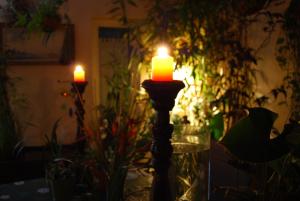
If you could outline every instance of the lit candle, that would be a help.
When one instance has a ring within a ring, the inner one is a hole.
[[[74,82],[85,82],[85,72],[82,67],[81,65],[77,65],[75,68],[74,73]]]
[[[160,47],[158,50],[158,54],[152,58],[152,80],[157,81],[172,81],[173,79],[173,63],[174,65],[173,59],[172,57],[168,55],[168,49],[165,47]]]

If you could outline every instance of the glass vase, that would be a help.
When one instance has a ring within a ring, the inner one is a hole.
[[[210,136],[208,131],[199,127],[195,126],[185,125],[176,133],[174,133],[172,140],[173,151],[172,162],[171,166],[169,170],[169,175],[173,200],[178,201],[207,201],[209,198],[209,160],[210,140]]]
[[[169,171],[169,178],[172,196],[172,201],[208,201],[209,197],[209,161],[210,139],[209,132],[199,128],[199,127],[188,125],[174,131],[172,140],[173,152],[171,164]],[[151,195],[152,181],[153,177],[149,169],[141,167],[137,167],[133,168],[130,168],[127,175],[125,187],[125,201],[145,201],[150,199]]]

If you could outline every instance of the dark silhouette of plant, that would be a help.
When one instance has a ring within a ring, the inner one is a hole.
[[[0,54],[0,158],[3,159],[8,159],[13,157],[14,146],[16,145],[18,139],[15,122],[14,117],[12,110],[9,93],[8,92],[8,86],[9,78],[7,74],[7,69],[6,60],[4,56]]]
[[[39,31],[47,34],[48,36],[54,31],[58,28],[62,21],[62,17],[69,21],[68,15],[63,16],[59,13],[59,9],[61,5],[66,1],[64,0],[46,0],[34,1],[6,0],[6,6],[0,9],[6,18],[6,22],[9,26],[13,26],[25,28],[27,32]]]
[[[226,130],[241,117],[240,111],[245,108],[252,106],[258,103],[263,104],[262,99],[256,100],[254,89],[256,82],[255,68],[257,63],[256,55],[256,50],[251,49],[247,42],[247,30],[250,25],[258,20],[258,16],[262,15],[274,18],[273,14],[265,10],[271,3],[278,2],[277,0],[251,1],[199,0],[170,1],[166,0],[160,1],[151,1],[148,5],[148,15],[146,19],[140,23],[132,24],[128,23],[126,8],[128,4],[138,6],[138,1],[113,0],[114,7],[111,11],[113,14],[119,12],[120,18],[128,26],[132,26],[133,31],[130,36],[131,42],[140,50],[140,54],[143,59],[143,63],[149,65],[157,45],[164,44],[170,47],[172,56],[175,58],[177,70],[186,66],[191,68],[190,76],[194,79],[193,83],[189,83],[185,79],[187,87],[183,90],[190,90],[193,86],[197,99],[193,111],[195,118],[199,122],[193,122],[205,126],[207,120],[212,118],[218,109],[224,115],[226,120],[224,126]],[[183,97],[184,101],[182,100],[178,103],[185,102],[192,102],[190,98]],[[268,31],[271,33],[273,29],[269,27]],[[266,42],[262,40],[262,46]]]
[[[289,5],[288,9],[287,9],[282,17],[282,26],[283,32],[282,36],[278,38],[277,43],[277,54],[276,58],[278,63],[287,73],[286,77],[284,79],[284,83],[283,88],[287,91],[292,90],[292,114],[293,112],[292,118],[297,121],[300,120],[300,107],[299,103],[300,99],[300,87],[299,82],[300,76],[300,72],[299,68],[300,64],[300,43],[299,39],[300,35],[300,20],[299,16],[300,6],[300,2],[296,0],[292,0]]]

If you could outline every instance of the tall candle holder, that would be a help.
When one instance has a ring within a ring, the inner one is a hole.
[[[152,131],[153,135],[153,141],[151,150],[153,157],[152,163],[155,171],[153,179],[151,201],[172,201],[172,199],[168,175],[168,170],[170,166],[171,162],[171,157],[173,152],[173,148],[170,140],[172,136],[173,129],[173,125],[169,123],[170,121],[170,116],[169,112],[171,111],[175,104],[175,99],[179,91],[185,87],[184,83],[178,80],[166,81],[160,81],[146,80],[142,83],[142,87],[146,90],[150,97],[153,103],[153,106],[156,111],[156,118],[154,126]]]
[[[85,143],[84,122],[84,116],[85,112],[84,107],[83,105],[85,101],[84,102],[83,96],[82,96],[88,83],[87,81],[82,81],[84,82],[72,82],[72,91],[75,95],[75,99],[74,103],[76,108],[75,113],[77,122],[76,141],[77,139],[78,149],[81,151],[83,151]]]

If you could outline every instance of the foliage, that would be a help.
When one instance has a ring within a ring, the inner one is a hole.
[[[8,93],[8,88],[7,90],[9,79],[7,74],[7,70],[6,61],[4,55],[0,55],[0,158],[3,159],[7,159],[12,157],[13,155],[14,146],[16,145],[18,139],[16,127],[14,117],[12,110],[10,101],[10,97]]]
[[[71,160],[64,157],[62,151],[62,144],[59,143],[57,137],[57,130],[59,125],[60,119],[58,119],[53,125],[51,133],[51,137],[45,136],[46,142],[46,146],[49,150],[51,154],[51,158],[49,163],[47,164],[46,173],[46,178],[49,180],[61,180],[71,178],[75,178],[75,163]]]
[[[300,120],[300,108],[299,104],[300,98],[300,87],[299,83],[300,73],[299,69],[300,61],[300,57],[299,55],[300,51],[299,46],[300,48],[300,43],[299,39],[300,33],[300,22],[298,12],[299,14],[299,7],[300,5],[298,0],[292,0],[289,5],[288,9],[287,9],[282,17],[282,28],[283,32],[281,36],[277,40],[277,50],[276,48],[277,53],[276,58],[279,65],[287,72],[287,76],[284,79],[284,84],[282,88],[286,90],[292,92],[292,110],[293,114],[292,118],[296,120]]]
[[[144,64],[150,66],[151,58],[158,44],[164,44],[168,46],[172,49],[171,53],[176,62],[176,69],[179,71],[185,68],[190,68],[184,81],[186,86],[177,102],[182,112],[181,116],[187,116],[193,125],[206,126],[217,113],[221,113],[225,119],[224,128],[226,130],[241,117],[240,111],[245,108],[255,105],[258,103],[262,104],[262,99],[258,100],[255,96],[255,87],[256,81],[255,68],[257,63],[256,54],[256,50],[250,48],[247,42],[247,29],[253,23],[257,22],[259,16],[264,15],[270,23],[270,27],[264,31],[272,33],[273,28],[273,24],[270,18],[277,19],[277,15],[267,11],[266,8],[272,3],[278,3],[278,0],[250,1],[235,1],[215,0],[217,1],[206,0],[200,1],[196,0],[172,1],[165,0],[163,1],[155,1],[149,2],[148,15],[144,21],[133,25],[133,32],[131,35],[132,42],[139,48],[142,54]],[[121,13],[122,18],[126,18],[127,14],[124,10],[126,5],[126,0],[117,0],[112,3],[116,6],[110,11],[113,13]],[[139,5],[136,0],[133,5]],[[265,45],[265,39],[260,42]]]
[[[48,147],[51,153],[52,160],[62,157],[61,148],[62,150],[62,145],[58,143],[57,134],[57,129],[59,125],[60,119],[56,120],[58,121],[55,121],[54,125],[53,125],[50,138],[46,135],[45,137],[46,141],[46,147]]]
[[[150,16],[150,23],[153,23],[153,34],[150,38],[151,42],[158,43],[163,40],[173,48],[173,53],[176,59],[178,68],[181,66],[191,66],[192,70],[191,74],[195,81],[198,99],[203,98],[203,102],[196,105],[194,109],[198,121],[210,118],[214,107],[218,108],[228,115],[235,116],[235,110],[247,105],[251,96],[252,77],[250,63],[256,63],[250,49],[244,46],[241,41],[242,20],[247,20],[242,18],[234,16],[234,11],[231,5],[226,1],[220,1],[217,6],[213,5],[211,1],[184,1],[176,6],[164,5],[164,3],[157,3],[152,12],[154,16]],[[163,28],[154,30],[155,27],[161,27]],[[165,12],[160,11],[167,8]]]
[[[140,91],[138,67],[135,57],[131,57],[130,61],[126,64],[119,62],[117,58],[112,57],[112,61],[109,65],[112,70],[112,76],[107,78],[108,91],[106,104],[98,106],[99,115],[99,119],[96,125],[96,129],[87,128],[87,134],[90,147],[90,154],[94,162],[88,168],[93,171],[94,177],[97,181],[99,186],[103,186],[102,182],[106,182],[106,200],[111,201],[120,201],[123,197],[124,185],[128,169],[141,160],[144,154],[149,150],[150,140],[149,133],[151,122],[151,118],[149,118],[149,105],[146,104],[147,98]]]
[[[288,153],[282,157],[268,163],[268,165],[271,169],[271,175],[268,181],[268,185],[267,192],[270,192],[271,196],[270,197],[276,200],[291,200],[295,201],[300,199],[300,191],[299,187],[300,183],[300,177],[299,173],[300,165],[300,143],[299,139],[300,133],[300,124],[294,121],[292,121],[286,125],[285,130],[282,132],[286,131],[285,140],[288,145],[289,149]]]
[[[59,17],[55,20],[59,23],[60,21],[60,17],[58,13],[58,9],[61,4],[65,1],[61,0],[46,0],[38,1],[37,5],[31,1],[7,0],[5,6],[0,8],[2,12],[7,19],[8,24],[11,25],[25,28],[28,31],[43,31],[49,33],[53,31],[53,25],[47,21],[47,17]],[[1,54],[0,63],[0,96],[1,100],[0,105],[0,117],[1,115],[0,131],[1,141],[0,139],[1,158],[12,157],[12,153],[15,145],[17,144],[18,138],[18,133],[21,126],[17,124],[20,124],[13,113],[14,107],[16,103],[20,105],[24,106],[24,99],[16,97],[14,85],[11,78],[8,77],[6,70],[7,65],[5,60],[6,55]],[[49,36],[48,34],[46,40]]]
[[[48,165],[46,172],[47,173],[46,176],[47,180],[62,180],[75,177],[75,167],[72,161],[64,158],[56,158],[50,163]]]
[[[113,7],[110,9],[109,13],[114,14],[119,17],[119,21],[120,21],[125,24],[129,23],[128,22],[127,10],[128,4],[132,6],[137,7],[137,4],[135,0],[112,0]]]
[[[208,123],[215,138],[221,140],[224,131],[229,133],[222,142],[231,151],[240,158],[254,162],[262,162],[275,159],[287,153],[290,149],[286,147],[288,143],[282,139],[291,132],[288,128],[277,138],[270,140],[270,134],[274,119],[273,113],[261,108],[249,109],[249,116],[238,122],[241,118],[245,116],[244,109],[250,108],[256,105],[263,105],[268,99],[267,95],[259,98],[255,97],[257,51],[266,44],[276,24],[282,20],[281,15],[267,10],[269,5],[282,3],[277,0],[228,1],[224,0],[180,0],[170,1],[166,0],[160,1],[150,1],[147,19],[133,26],[132,41],[141,51],[144,64],[150,66],[151,59],[158,44],[168,45],[172,49],[171,53],[176,61],[176,69],[191,68],[187,75],[193,79],[184,79],[186,86],[178,103],[182,108],[182,116],[188,116],[193,124],[205,127]],[[262,15],[267,21],[264,31],[268,33],[268,37],[261,40],[261,46],[256,50],[250,48],[247,39],[248,27],[259,20]],[[243,192],[235,191],[233,200],[256,200],[257,193],[250,192],[245,198]],[[124,20],[126,19],[125,0],[117,0],[113,2],[123,6],[116,6],[111,12],[121,11]],[[281,86],[270,92],[276,98],[280,93],[287,97],[287,90]],[[176,116],[175,123],[181,122],[181,117]],[[237,122],[236,126],[232,127]]]
[[[221,113],[217,113],[219,114],[214,115],[211,119],[209,124],[212,135],[212,138],[218,141],[223,135],[224,127],[223,115]]]
[[[23,27],[29,32],[36,31],[40,31],[44,32],[49,33],[53,32],[57,27],[61,21],[61,17],[58,11],[59,7],[66,1],[64,0],[41,0],[37,2],[27,1],[7,0],[6,5],[7,6],[1,9],[6,13],[8,23],[18,27]]]

